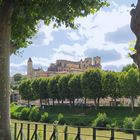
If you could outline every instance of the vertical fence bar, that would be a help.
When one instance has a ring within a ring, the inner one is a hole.
[[[64,140],[67,140],[68,138],[68,133],[67,135],[68,127],[66,125],[64,132]]]
[[[54,126],[53,129],[54,129],[53,132],[53,140],[56,140],[56,126]]]
[[[133,134],[133,140],[137,140],[137,133],[134,129]]]
[[[38,126],[39,125],[35,124],[35,140],[37,140],[37,132]]]
[[[93,140],[96,140],[96,128],[93,128]]]
[[[17,132],[17,123],[15,123],[14,128],[14,140],[16,140]]]
[[[20,140],[23,140],[23,123],[21,123],[21,135]]]
[[[30,140],[30,124],[27,124],[27,140]]]
[[[114,129],[111,129],[111,136],[110,140],[115,140],[114,136],[116,135],[114,135],[115,131]]]
[[[43,136],[43,140],[46,140],[46,125],[44,124]]]
[[[77,140],[81,140],[80,135],[81,135],[81,131],[80,127],[78,127]]]

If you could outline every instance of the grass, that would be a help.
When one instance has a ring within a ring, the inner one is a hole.
[[[13,129],[15,121],[18,125],[18,132],[20,128],[20,123],[23,123],[23,132],[25,137],[23,138],[27,139],[26,135],[27,133],[27,123],[30,123],[30,139],[33,134],[35,125],[35,123],[34,122],[30,122],[22,121],[12,120],[11,126]],[[82,128],[81,131],[81,136],[82,140],[90,140],[94,139],[92,137],[93,132],[92,128]],[[106,140],[110,139],[111,133],[110,131],[101,130],[97,130],[97,131],[96,135],[101,137],[97,137],[97,140]],[[74,140],[74,139],[76,136],[77,132],[77,128],[68,126],[68,140]],[[132,139],[132,134],[128,134],[123,132],[120,132],[116,131],[115,134],[115,138],[126,139]],[[64,138],[64,132],[65,128],[64,124],[63,126],[58,125],[57,127],[58,135],[58,140],[63,140]],[[46,124],[47,127],[46,128],[47,134],[46,132],[46,137],[48,140],[51,136],[53,131],[53,125],[51,124]],[[38,124],[38,135],[40,139],[41,140],[42,140],[43,134],[43,125],[45,124],[39,123]],[[140,140],[140,136],[139,135],[137,139]],[[107,138],[102,137],[100,136],[104,136]],[[13,130],[12,132],[14,133]]]
[[[64,119],[66,123],[66,124],[71,125],[75,125],[90,126],[92,121],[94,120],[99,112],[102,113],[104,113],[103,112],[107,114],[108,118],[110,118],[111,122],[117,124],[118,127],[122,127],[122,123],[123,123],[125,117],[131,117],[135,119],[140,113],[140,109],[137,107],[135,107],[133,112],[132,112],[130,107],[99,107],[96,111],[95,108],[86,109],[77,107],[61,106],[48,106],[50,107],[46,107],[44,110],[40,110],[40,112],[44,112],[45,111],[49,113],[49,117],[50,119],[49,123],[53,123],[56,119],[57,121],[58,114],[61,113],[64,115]],[[20,106],[12,106],[11,108],[11,112],[15,112],[20,113],[21,111],[24,107]]]

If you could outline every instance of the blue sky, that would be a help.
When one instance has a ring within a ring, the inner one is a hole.
[[[39,28],[39,32],[33,38],[33,44],[29,46],[25,49],[20,49],[21,55],[12,55],[10,61],[11,61],[10,68],[10,74],[12,75],[18,73],[26,74],[26,67],[28,58],[31,57],[33,61],[35,67],[41,67],[46,71],[50,63],[54,62],[58,59],[64,59],[76,61],[88,57],[101,56],[102,60],[102,65],[103,69],[108,70],[112,70],[117,71],[121,70],[122,66],[133,62],[128,56],[129,48],[129,43],[133,40],[135,40],[135,36],[130,29],[130,18],[131,20],[130,13],[132,3],[136,4],[137,0],[108,0],[111,6],[102,8],[99,12],[94,15],[90,15],[84,18],[79,18],[74,22],[80,26],[77,30],[73,30],[69,28],[62,27],[57,29],[53,29],[53,25],[46,26],[40,23]]]

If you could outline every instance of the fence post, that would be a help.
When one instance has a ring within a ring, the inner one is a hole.
[[[14,130],[14,139],[16,140],[17,130],[17,123],[15,123]]]
[[[66,125],[64,132],[64,140],[67,140],[68,136],[67,132],[68,128]]]
[[[23,123],[21,123],[21,140],[23,139]]]
[[[116,130],[112,129],[111,130],[111,136],[110,140],[115,140],[114,135],[114,131]]]
[[[44,123],[44,129],[43,140],[46,140],[46,125]]]
[[[77,135],[75,139],[76,140],[81,140],[80,135],[80,130],[81,130],[79,126],[78,128]]]
[[[133,130],[133,140],[137,140],[137,134],[136,130]]]
[[[38,126],[39,125],[35,124],[35,140],[37,140],[37,130]]]
[[[96,128],[93,128],[93,140],[96,140]]]
[[[27,140],[30,140],[30,124],[27,124]]]

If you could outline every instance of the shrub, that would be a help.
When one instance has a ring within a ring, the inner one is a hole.
[[[49,121],[49,116],[48,112],[44,112],[41,116],[41,120],[39,121],[46,123],[50,122]]]
[[[20,117],[20,112],[11,112],[11,119],[19,119]]]
[[[133,129],[134,125],[133,119],[130,117],[126,117],[123,122],[123,127],[126,129]],[[126,132],[130,133],[131,132],[133,131],[131,130],[126,130]]]
[[[39,108],[35,107],[33,107],[30,112],[29,117],[30,120],[33,121],[39,121],[41,117],[40,113]]]
[[[98,117],[92,122],[92,126],[97,127],[105,127],[109,124],[109,120],[106,114],[107,113],[100,113],[96,116]]]
[[[138,115],[138,116],[134,122],[134,128],[136,129],[140,129],[140,115]]]
[[[30,109],[25,107],[25,108],[22,109],[20,115],[20,119],[24,120],[28,120],[29,119]]]
[[[59,113],[57,119],[59,124],[65,124],[66,122],[64,119],[64,115],[61,113]]]

